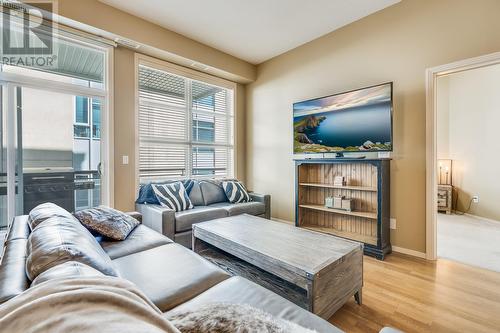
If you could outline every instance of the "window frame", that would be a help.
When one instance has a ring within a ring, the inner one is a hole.
[[[235,177],[237,168],[237,147],[236,143],[237,139],[237,114],[236,110],[237,102],[237,84],[234,82],[165,61],[150,57],[139,53],[135,53],[135,123],[137,124],[135,134],[135,170],[136,188],[139,188],[140,182],[140,147],[139,118],[140,114],[139,67],[144,66],[171,74],[183,77],[189,80],[193,80],[227,89],[232,91],[230,101],[230,113],[226,115],[222,115],[215,112],[193,111],[193,106],[191,92],[191,85],[189,83],[186,98],[186,104],[188,109],[187,122],[187,142],[177,142],[180,144],[186,145],[188,149],[186,160],[186,174],[184,178],[188,177],[193,178],[214,178],[214,175],[208,175],[202,176],[193,174],[193,147],[210,147],[216,149],[225,147],[232,151],[230,169],[227,177]],[[228,132],[228,135],[233,137],[228,139],[226,144],[218,143],[208,143],[193,140],[193,113],[206,114],[210,114],[216,117],[225,117],[232,120],[230,124],[231,128]]]

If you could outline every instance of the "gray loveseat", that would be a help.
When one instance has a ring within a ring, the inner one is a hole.
[[[142,214],[143,224],[164,235],[178,243],[191,249],[192,241],[192,225],[197,223],[214,219],[243,214],[248,214],[265,218],[270,219],[271,213],[271,200],[270,195],[265,195],[253,193],[249,193],[253,201],[243,203],[233,204],[228,201],[225,193],[222,187],[222,180],[215,179],[211,180],[195,180],[189,196],[195,208],[184,211],[176,212],[171,209],[155,204],[148,204],[136,203],[136,210]]]

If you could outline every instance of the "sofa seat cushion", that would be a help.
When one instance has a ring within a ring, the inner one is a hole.
[[[158,247],[119,258],[113,261],[121,276],[137,285],[156,306],[164,312],[192,298],[229,277],[224,271],[182,246],[174,243]]]
[[[223,303],[246,304],[264,311],[276,317],[284,319],[295,323],[301,326],[323,333],[329,332],[334,333],[339,333],[343,332],[321,318],[315,315],[261,286],[241,277],[233,277],[220,283],[187,302],[184,303],[174,309],[176,311],[183,311],[192,308],[198,308],[204,304],[213,303]]]
[[[167,244],[172,243],[172,240],[149,228],[141,224],[136,227],[128,236],[124,241],[116,241],[103,237],[98,239],[102,247],[112,260],[121,257]]]
[[[227,211],[229,216],[233,216],[243,214],[247,214],[255,216],[265,214],[265,204],[260,202],[255,202],[245,202],[234,204],[228,202],[224,203],[219,203],[211,205],[210,207],[216,207],[221,208]]]
[[[73,261],[69,261],[62,264],[55,266],[44,272],[38,275],[32,282],[31,287],[53,279],[62,278],[89,278],[93,277],[104,276],[102,273],[87,265],[77,262]]]
[[[38,275],[55,266],[68,261],[77,261],[88,265],[98,270],[104,274],[112,276],[117,276],[111,260],[88,230],[84,227],[75,219],[56,216],[44,221],[37,226],[29,236],[27,248],[28,252],[28,257],[26,261],[26,272],[31,281],[35,279]]]
[[[226,217],[228,216],[227,210],[220,208],[216,207],[202,206],[196,206],[192,209],[175,213],[175,231],[179,232],[191,230],[193,224],[214,219]]]

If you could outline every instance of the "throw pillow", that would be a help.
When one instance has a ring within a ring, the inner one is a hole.
[[[223,181],[222,184],[224,190],[229,201],[229,202],[234,203],[248,202],[252,200],[248,193],[245,187],[241,182],[237,181]]]
[[[142,204],[155,204],[160,205],[160,202],[157,200],[156,195],[153,189],[153,184],[167,184],[172,183],[177,181],[170,180],[172,181],[157,182],[145,183],[140,185],[138,196],[135,203]],[[194,185],[194,180],[190,179],[181,180],[185,188],[188,195],[189,195]]]
[[[158,200],[162,206],[167,207],[177,212],[186,210],[191,209],[194,207],[192,203],[182,182],[176,182],[168,184],[153,184],[152,186]]]
[[[254,332],[277,333],[314,333],[315,331],[305,328],[287,320],[275,317],[268,313],[246,304],[216,303],[208,303],[195,307],[180,307],[180,309],[167,312],[165,317],[178,329],[184,333],[225,332]]]
[[[120,211],[104,206],[100,206],[95,208],[86,209],[75,212],[75,216],[86,228],[109,238],[116,240],[124,240],[135,227],[141,223],[134,218]]]

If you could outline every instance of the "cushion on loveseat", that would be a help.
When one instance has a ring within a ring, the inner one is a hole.
[[[54,216],[37,225],[28,238],[28,246],[27,244],[28,257],[26,261],[26,273],[30,280],[34,280],[38,275],[54,266],[70,261],[77,261],[88,265],[107,275],[116,276],[118,275],[113,266],[111,260],[89,231],[84,227],[73,217],[66,217]]]
[[[226,194],[222,186],[222,180],[212,179],[214,180],[203,180],[199,182],[205,206],[208,206],[215,203],[224,202],[228,201]]]
[[[189,197],[191,201],[194,206],[203,206],[204,204],[203,196],[201,191],[200,182],[197,180],[193,180],[193,185],[189,193]]]
[[[205,221],[214,219],[219,218],[227,217],[229,215],[225,209],[216,207],[201,206],[197,206],[192,209],[180,212],[175,213],[175,231],[179,232],[191,230],[194,223],[204,222]]]
[[[266,208],[264,203],[251,201],[252,202],[245,202],[234,204],[227,202],[213,204],[208,207],[214,207],[221,208],[227,211],[229,216],[233,216],[243,214],[248,214],[256,216],[260,215],[265,214]]]
[[[138,286],[158,308],[164,312],[192,298],[229,277],[225,272],[193,252],[180,245],[173,243],[112,260],[121,277],[129,280]]]

